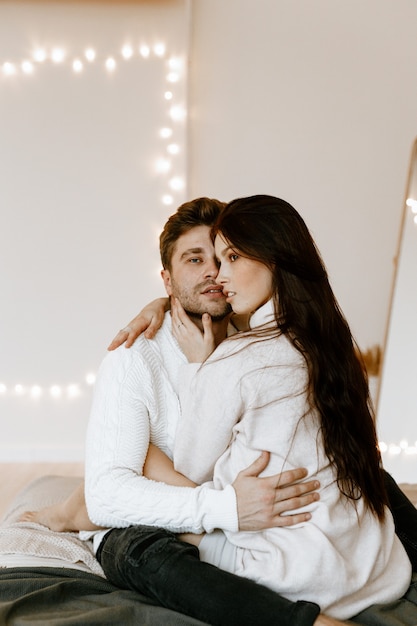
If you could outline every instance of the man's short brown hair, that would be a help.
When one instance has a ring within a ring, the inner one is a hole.
[[[170,216],[160,236],[160,253],[162,264],[164,269],[171,270],[171,263],[176,243],[180,236],[187,232],[192,228],[203,225],[212,227],[217,219],[218,216],[226,204],[215,199],[211,199],[206,197],[201,197],[182,204],[174,214]]]

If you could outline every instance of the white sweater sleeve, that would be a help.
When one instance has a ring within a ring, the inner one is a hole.
[[[227,530],[237,530],[238,525],[236,497],[233,487],[229,486],[223,490],[215,490],[210,483],[196,488],[176,487],[146,479],[142,474],[150,437],[149,413],[152,409],[152,377],[145,361],[140,355],[123,347],[107,355],[102,364],[97,379],[87,435],[86,448],[86,500],[89,516],[93,523],[105,527],[126,527],[133,524],[144,524],[164,527],[177,532],[209,532],[216,528]]]

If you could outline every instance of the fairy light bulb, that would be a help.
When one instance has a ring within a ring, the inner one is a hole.
[[[70,384],[72,385],[68,385],[67,390],[67,394],[69,398],[74,398],[80,395],[80,390],[79,386],[75,384]]]
[[[113,72],[115,70],[116,66],[116,62],[114,58],[112,57],[108,57],[105,63],[106,68],[109,72]]]
[[[62,63],[65,57],[65,51],[61,48],[55,48],[52,50],[51,57],[52,61],[57,64]]]
[[[123,46],[121,54],[125,60],[132,58],[133,54],[133,49],[130,45],[127,45]]]
[[[173,121],[183,121],[186,115],[185,109],[181,106],[179,105],[175,105],[170,108],[169,114]]]
[[[160,57],[164,56],[166,49],[165,45],[163,43],[159,43],[155,45],[153,49],[156,56]]]
[[[92,62],[96,59],[96,53],[94,49],[90,47],[86,49],[84,54],[87,61]]]
[[[145,45],[141,45],[139,49],[139,51],[140,55],[144,58],[148,58],[150,54],[150,50],[149,46]]]
[[[55,398],[61,397],[62,393],[62,391],[61,387],[57,385],[53,385],[50,389],[50,395]]]
[[[174,143],[167,145],[167,152],[172,155],[177,155],[180,151],[179,145]]]
[[[181,177],[177,176],[175,177],[174,177],[169,181],[169,185],[172,190],[178,191],[183,189],[184,187],[184,181]]]
[[[79,73],[82,72],[84,66],[80,59],[75,59],[72,64],[73,69],[75,73]]]
[[[164,158],[159,158],[156,163],[155,168],[158,173],[167,173],[171,168],[171,164],[169,160]]]
[[[3,72],[6,76],[10,76],[16,74],[16,68],[14,64],[10,62],[4,62],[2,68]]]
[[[34,70],[33,62],[32,64],[31,62],[26,60],[27,61],[23,61],[21,65],[22,71],[26,74],[32,74]]]
[[[42,388],[38,385],[33,385],[31,388],[30,393],[31,397],[35,398],[39,398],[42,394]]]
[[[172,136],[172,129],[167,127],[165,127],[161,129],[159,135],[163,138],[168,138]]]
[[[42,63],[46,60],[47,56],[45,49],[41,48],[37,48],[34,52],[33,54],[33,58],[36,62],[41,63]]]
[[[94,385],[96,378],[95,374],[93,373],[88,373],[86,377],[86,381],[88,385]]]
[[[167,206],[169,206],[173,204],[173,198],[171,195],[167,194],[166,194],[162,196],[162,203]]]
[[[176,72],[170,72],[167,76],[166,78],[168,82],[173,83],[175,83],[179,81],[180,79],[180,77],[178,73]]]

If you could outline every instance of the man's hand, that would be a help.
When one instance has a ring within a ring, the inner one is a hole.
[[[138,336],[143,333],[147,339],[152,339],[163,323],[165,313],[169,308],[169,300],[166,298],[160,298],[153,301],[143,308],[141,312],[136,317],[130,321],[128,325],[119,331],[108,347],[108,350],[114,350],[124,343],[126,348],[130,348]]]
[[[307,476],[307,471],[303,468],[286,471],[280,474],[259,478],[259,474],[268,466],[270,454],[264,451],[259,458],[250,466],[239,473],[233,484],[237,498],[239,525],[239,530],[252,531],[275,527],[284,527],[307,521],[311,518],[311,514],[306,512],[282,515],[288,511],[300,508],[319,500],[319,494],[315,492],[321,484],[316,480],[300,483],[299,481]]]

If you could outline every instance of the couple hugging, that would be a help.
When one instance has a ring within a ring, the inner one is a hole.
[[[136,590],[157,600],[160,604],[214,625],[332,626],[349,619],[361,623],[359,614],[375,603],[388,603],[402,597],[410,585],[416,535],[399,532],[417,512],[382,468],[364,368],[349,329],[330,286],[325,266],[303,219],[291,205],[278,198],[263,195],[234,200],[228,204],[204,197],[184,204],[168,220],[160,237],[162,276],[171,306],[164,315],[157,302],[120,332],[99,370],[87,434],[85,486],[75,491],[63,505],[25,514],[24,519],[42,523],[56,530],[79,530],[92,537],[95,553],[109,581],[120,587]],[[128,337],[129,350],[119,345]]]

